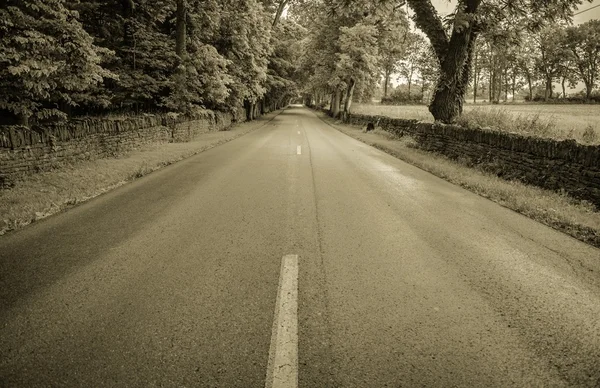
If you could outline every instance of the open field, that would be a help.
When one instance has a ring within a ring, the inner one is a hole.
[[[514,132],[541,137],[548,137],[558,139],[574,139],[580,142],[592,144],[600,144],[600,105],[522,104],[512,105],[466,105],[461,124],[467,124],[493,128],[498,130]],[[354,113],[386,116],[407,119],[415,119],[430,122],[434,121],[426,106],[412,105],[396,106],[356,104],[352,106]]]

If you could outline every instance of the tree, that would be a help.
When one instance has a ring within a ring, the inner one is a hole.
[[[265,96],[265,104],[268,109],[276,109],[285,103],[286,99],[299,95],[299,83],[302,82],[302,77],[299,71],[301,54],[303,51],[302,39],[307,35],[308,31],[302,26],[291,20],[283,20],[272,28],[271,45],[273,49],[269,59],[267,74],[267,92]]]
[[[398,72],[401,67],[401,61],[407,54],[407,52],[411,52],[410,47],[415,48],[414,39],[414,34],[409,32],[409,26],[406,17],[403,13],[396,12],[394,18],[390,18],[382,28],[378,38],[380,59],[382,71],[384,76],[384,97],[388,96],[388,88],[391,74]]]
[[[584,83],[586,88],[586,100],[590,100],[592,91],[598,80],[598,73],[600,70],[600,20],[591,20],[583,24],[575,27],[571,27],[566,30],[565,43],[572,56],[571,56],[574,70]]]
[[[422,49],[428,45],[422,35],[411,33],[406,34],[405,50],[405,54],[396,71],[407,81],[409,100],[411,93],[411,89],[417,68],[417,62]]]
[[[307,52],[305,56],[303,70],[310,74],[306,87],[306,92],[310,100],[321,104],[324,96],[330,97],[330,111],[335,117],[341,112],[344,116],[350,112],[353,95],[365,96],[376,83],[382,60],[380,48],[385,47],[385,41],[392,30],[399,31],[399,26],[406,22],[403,10],[390,4],[384,4],[377,2],[355,3],[344,5],[338,0],[323,0],[307,11],[310,16],[308,27],[312,32],[306,46]]]
[[[425,101],[429,102],[431,99],[431,90],[436,81],[439,77],[439,66],[433,49],[430,44],[424,44],[419,47],[416,58],[415,66],[420,78],[421,86],[421,93]]]
[[[516,2],[495,1],[483,2],[479,0],[459,0],[454,14],[451,19],[451,32],[447,33],[440,18],[430,0],[406,0],[414,12],[416,25],[428,36],[434,49],[440,65],[440,73],[433,99],[430,105],[430,111],[436,120],[448,123],[452,123],[461,114],[466,90],[469,82],[475,42],[480,33],[490,27],[510,17],[527,15],[526,19],[528,27],[532,29],[539,28],[545,21],[560,18],[569,18],[572,14],[572,8],[578,4],[582,4],[582,0],[547,0],[542,2],[531,0]]]
[[[168,98],[175,88],[173,75],[178,66],[183,65],[176,53],[176,24],[176,2],[171,0],[90,0],[76,4],[80,19],[86,31],[93,37],[96,44],[114,52],[115,56],[102,63],[104,67],[117,74],[118,78],[104,83],[103,89],[96,92],[110,97],[111,110],[121,110],[132,111],[165,109],[169,104]]]
[[[111,52],[96,46],[77,19],[77,13],[67,8],[63,0],[7,0],[0,10],[0,83],[0,109],[8,110],[19,117],[22,124],[27,125],[30,117],[41,119],[66,116],[61,107],[77,105],[76,94],[81,93],[102,82],[104,78],[113,78],[113,74],[100,66],[103,56],[109,56]],[[95,103],[104,104],[108,102],[99,100]]]
[[[536,61],[536,68],[545,81],[545,88],[544,99],[547,100],[553,97],[553,81],[559,77],[565,66],[565,62],[570,55],[564,45],[566,36],[564,29],[558,26],[552,26],[544,29],[538,35],[537,40],[539,55]]]
[[[529,101],[533,101],[533,86],[537,80],[538,74],[536,70],[537,47],[534,38],[528,35],[521,39],[517,47],[516,58],[516,64],[519,71],[525,80],[528,87],[528,97]]]

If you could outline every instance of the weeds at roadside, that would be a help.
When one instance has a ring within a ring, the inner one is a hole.
[[[531,115],[525,115],[521,114],[515,115],[504,109],[474,109],[462,114],[457,122],[458,125],[469,128],[490,128],[496,131],[517,133],[523,135],[540,137],[557,138],[558,134],[556,129],[555,120],[552,116],[548,118],[541,118],[539,113]]]

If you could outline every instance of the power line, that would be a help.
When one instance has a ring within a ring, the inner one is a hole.
[[[600,7],[600,4],[596,5],[587,9],[581,11],[573,14],[573,16],[578,15],[580,14],[588,11],[595,8]]]

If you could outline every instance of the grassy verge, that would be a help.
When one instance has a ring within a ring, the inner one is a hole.
[[[149,145],[116,158],[103,159],[81,162],[71,165],[65,165],[52,171],[25,176],[15,182],[12,187],[0,190],[0,236],[11,230],[19,229],[31,223],[90,199],[161,168],[234,139],[262,126],[276,113],[272,113],[262,120],[244,123],[225,131],[204,133],[194,140],[186,143],[168,143]]]
[[[320,114],[323,119],[340,131],[354,138],[381,150],[444,179],[544,224],[561,231],[589,244],[600,248],[600,215],[593,206],[585,202],[578,201],[568,196],[513,181],[507,181],[493,175],[449,159],[443,156],[420,150],[414,148],[414,141],[407,136],[400,139],[389,133],[381,130],[365,133],[361,128],[345,125]]]

